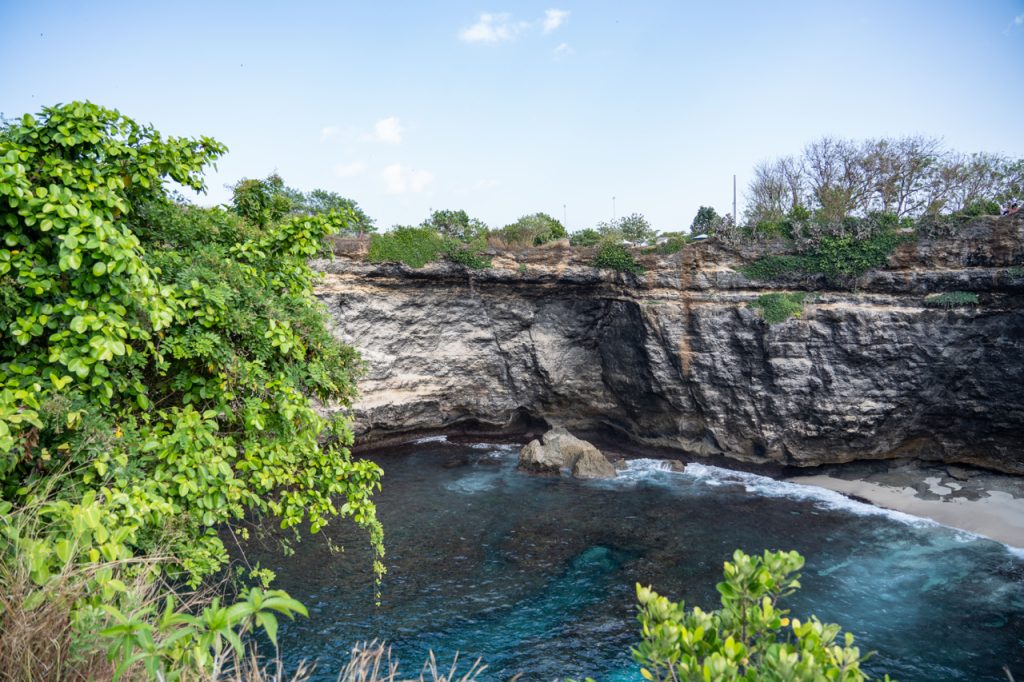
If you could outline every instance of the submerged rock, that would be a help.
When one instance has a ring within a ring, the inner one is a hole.
[[[676,472],[683,472],[687,465],[680,460],[676,459],[673,459],[668,461],[671,471]]]

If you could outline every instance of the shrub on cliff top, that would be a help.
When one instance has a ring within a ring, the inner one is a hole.
[[[389,232],[371,235],[369,251],[367,259],[372,262],[400,262],[415,268],[423,267],[427,263],[435,260],[445,249],[444,239],[433,229],[425,227],[415,227],[399,226]]]
[[[636,263],[630,251],[623,245],[610,240],[604,240],[599,245],[593,261],[594,267],[610,269],[635,274],[641,274],[645,271]]]

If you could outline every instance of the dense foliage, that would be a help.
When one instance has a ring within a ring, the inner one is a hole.
[[[609,240],[603,240],[599,244],[592,264],[598,268],[603,268],[636,274],[643,274],[643,268],[636,262],[630,250],[620,243]]]
[[[351,434],[346,420],[320,417],[312,401],[349,403],[359,365],[355,351],[333,341],[312,290],[314,276],[306,261],[321,250],[324,236],[345,226],[343,214],[285,216],[272,201],[266,205],[251,184],[237,188],[234,212],[183,205],[172,201],[163,185],[169,179],[199,191],[204,188],[201,170],[226,150],[212,139],[169,138],[110,109],[79,102],[44,109],[0,130],[0,291],[0,382],[0,505],[7,518],[0,535],[0,558],[7,567],[22,562],[40,593],[74,566],[85,566],[94,586],[72,612],[88,614],[126,589],[109,562],[136,562],[194,585],[224,566],[228,556],[218,528],[240,526],[249,514],[272,514],[284,528],[319,530],[334,516],[349,517],[368,530],[379,560],[382,534],[370,497],[382,473],[374,464],[349,457]],[[200,649],[215,640],[197,635]],[[291,614],[291,602],[272,602]],[[180,646],[163,663],[180,659]]]
[[[690,234],[694,235],[709,234],[721,219],[713,207],[705,206],[700,206],[690,226]]]
[[[374,221],[352,200],[331,191],[316,189],[308,193],[286,186],[282,178],[275,173],[264,179],[242,179],[233,186],[232,206],[234,211],[251,222],[261,226],[278,221],[287,216],[331,214],[336,214],[344,219],[335,223],[339,232],[350,234],[363,234],[376,231]]]
[[[859,237],[855,228],[844,234],[829,234],[820,236],[801,252],[794,254],[763,256],[740,270],[744,275],[753,279],[768,280],[790,274],[822,274],[835,281],[856,277],[872,269],[883,266],[897,246],[913,238],[912,234],[896,231],[884,223],[866,231],[867,236]],[[848,223],[870,222],[849,218]]]
[[[517,221],[491,233],[492,237],[497,237],[504,245],[523,247],[538,246],[548,242],[567,237],[567,232],[561,222],[542,212],[521,216]]]
[[[443,237],[468,242],[486,236],[488,232],[488,226],[478,219],[470,217],[465,210],[441,210],[433,211],[430,217],[423,221],[419,227],[435,231]]]
[[[761,556],[749,556],[737,549],[731,562],[724,563],[724,581],[718,584],[722,609],[707,612],[698,607],[686,610],[684,602],[673,602],[645,587],[637,585],[642,641],[632,652],[645,679],[663,681],[724,682],[740,680],[778,682],[795,680],[855,682],[868,679],[860,666],[864,660],[850,633],[841,634],[841,626],[822,622],[813,616],[805,620],[790,618],[788,610],[780,608],[780,601],[800,588],[799,573],[805,561],[797,552],[766,552]]]
[[[784,321],[792,317],[801,317],[806,296],[805,292],[793,292],[789,293],[773,292],[758,296],[755,300],[748,304],[749,307],[760,311],[763,319],[770,324],[776,324]]]
[[[586,228],[570,234],[570,245],[581,247],[595,246],[601,241],[602,237],[601,233],[597,230],[593,228]]]

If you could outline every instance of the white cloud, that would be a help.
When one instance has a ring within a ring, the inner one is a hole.
[[[348,164],[337,164],[334,169],[335,175],[342,178],[354,177],[363,174],[367,169],[366,164],[360,161],[356,161]]]
[[[555,55],[559,57],[566,57],[571,55],[575,53],[574,49],[566,43],[562,42],[554,50]]]
[[[426,190],[432,182],[434,178],[430,172],[419,169],[408,169],[400,164],[391,164],[380,173],[385,182],[385,192],[392,194],[400,194],[408,192],[420,193]]]
[[[1013,25],[1020,26],[1024,25],[1024,14],[1023,14],[1016,16],[1013,21]]]
[[[386,142],[388,143],[397,144],[401,142],[404,129],[401,125],[398,117],[392,116],[377,121],[374,125],[374,132],[361,136],[361,140],[368,141]]]
[[[529,27],[529,23],[523,22],[513,23],[509,14],[496,14],[482,13],[477,23],[465,29],[459,33],[459,38],[465,42],[474,43],[496,43],[513,41],[521,31]]]
[[[321,141],[336,138],[341,132],[339,128],[335,126],[325,126],[321,131],[320,137]]]
[[[550,33],[565,23],[569,17],[570,11],[555,9],[546,9],[542,25],[544,33]]]

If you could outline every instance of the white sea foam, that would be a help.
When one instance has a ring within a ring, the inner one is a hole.
[[[494,489],[498,481],[498,475],[495,473],[487,473],[479,472],[464,476],[445,485],[446,489],[458,493],[470,495]]]
[[[883,516],[909,525],[922,526],[940,526],[937,522],[905,513],[876,506],[855,500],[840,493],[816,486],[777,480],[766,476],[695,463],[689,463],[682,475],[710,485],[740,485],[748,492],[767,497],[780,497],[811,501],[821,508],[844,511],[863,516]]]
[[[438,435],[436,436],[431,436],[419,438],[412,441],[413,444],[421,444],[434,443],[447,442],[447,435]]]

